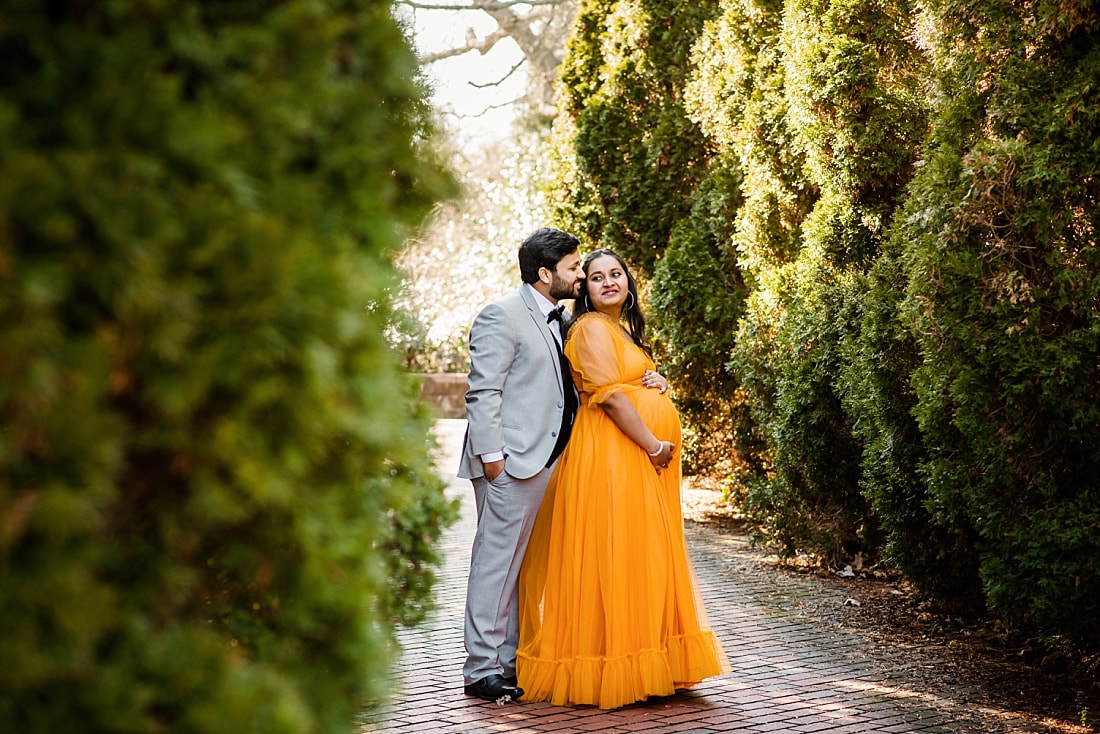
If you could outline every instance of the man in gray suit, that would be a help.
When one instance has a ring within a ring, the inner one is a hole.
[[[530,235],[518,248],[522,285],[515,291],[486,306],[475,319],[470,332],[471,365],[466,396],[468,425],[458,476],[472,480],[479,519],[472,549],[465,615],[465,644],[468,655],[463,671],[466,694],[500,702],[518,699],[524,691],[516,686],[515,665],[519,633],[517,584],[522,560],[554,463],[565,446],[576,410],[577,398],[562,351],[562,308],[557,301],[577,297],[583,282],[578,238],[557,229],[543,228]]]

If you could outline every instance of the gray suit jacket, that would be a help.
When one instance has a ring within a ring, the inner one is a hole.
[[[486,306],[475,319],[470,332],[471,367],[468,378],[468,390],[465,397],[468,425],[458,476],[467,479],[485,476],[480,455],[503,449],[506,457],[505,472],[518,479],[530,478],[544,468],[551,455],[560,429],[565,400],[557,347],[533,295],[527,287],[522,287]]]

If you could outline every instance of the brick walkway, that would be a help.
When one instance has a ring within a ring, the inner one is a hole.
[[[810,578],[786,577],[778,583],[774,574],[753,573],[752,553],[741,538],[719,534],[702,526],[688,525],[688,542],[712,625],[725,647],[734,671],[704,682],[690,692],[610,711],[589,707],[565,708],[542,703],[499,706],[463,695],[460,668],[465,656],[462,635],[466,572],[475,519],[469,483],[453,476],[465,421],[445,419],[437,424],[443,450],[439,469],[450,482],[449,493],[463,498],[462,517],[441,539],[445,560],[437,586],[437,609],[425,624],[400,634],[404,653],[398,665],[395,701],[385,709],[368,715],[362,731],[428,734],[436,732],[750,732],[761,734],[772,732],[1007,732],[1050,731],[997,711],[971,709],[957,684],[947,685],[936,695],[927,694],[928,686],[907,686],[907,681],[935,666],[935,660],[915,659],[912,652],[884,650],[831,620],[803,613],[807,607],[843,610],[843,592]]]

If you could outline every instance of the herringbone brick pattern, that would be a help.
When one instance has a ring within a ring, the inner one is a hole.
[[[800,612],[806,603],[837,592],[813,579],[754,574],[748,559],[752,553],[741,537],[720,535],[704,527],[688,525],[688,541],[711,622],[729,655],[733,672],[704,682],[690,692],[606,712],[593,707],[570,708],[524,703],[500,706],[463,695],[460,668],[465,656],[462,635],[466,572],[475,520],[469,484],[453,476],[465,421],[444,419],[437,424],[443,451],[438,468],[450,481],[450,492],[463,499],[462,518],[441,538],[445,560],[437,587],[437,608],[426,624],[402,633],[403,654],[398,665],[395,698],[386,708],[367,714],[363,732],[418,734],[441,732],[603,732],[787,733],[922,732],[926,734],[983,731],[1037,731],[990,711],[974,710],[959,701],[957,685],[936,696],[906,686],[907,670],[935,665],[935,660],[914,660],[911,653],[884,651],[832,621]],[[827,608],[842,608],[842,596]]]

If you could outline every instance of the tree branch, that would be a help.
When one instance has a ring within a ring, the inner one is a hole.
[[[491,50],[495,44],[509,36],[509,34],[499,29],[490,34],[483,39],[479,40],[474,35],[471,29],[467,29],[466,43],[461,46],[429,54],[420,58],[421,64],[427,64],[444,59],[459,56],[472,51],[476,51],[483,56]]]
[[[518,45],[526,58],[541,75],[548,79],[552,79],[560,61],[552,51],[543,44],[540,34],[535,33],[524,17],[506,8],[492,9],[497,3],[493,0],[473,0],[474,7],[484,11],[497,21],[499,29],[508,34]]]
[[[483,11],[495,20],[498,28],[484,39],[478,40],[472,30],[468,30],[464,44],[459,47],[434,52],[421,57],[420,64],[425,65],[477,51],[484,57],[503,37],[511,38],[518,46],[524,59],[498,81],[479,84],[468,82],[472,86],[479,89],[497,86],[508,80],[525,61],[529,66],[528,89],[524,99],[540,118],[552,119],[555,113],[555,80],[564,50],[564,42],[576,12],[576,0],[453,0],[452,4],[443,4],[447,0],[393,0],[395,4],[416,10]],[[523,12],[517,11],[516,6],[527,6]]]
[[[482,117],[492,110],[500,109],[510,107],[528,101],[527,95],[523,95],[510,101],[487,106],[478,113],[466,114],[458,114],[452,110],[448,110],[444,113],[458,119],[474,119]]]
[[[397,3],[414,9],[433,10],[497,10],[506,9],[518,5],[538,6],[543,5],[561,5],[571,0],[497,0],[493,2],[483,4],[451,5],[416,2],[415,0],[397,0]]]
[[[512,67],[503,77],[494,82],[483,83],[467,82],[472,86],[479,89],[483,89],[500,85],[504,82],[527,61],[526,58],[522,58],[519,62]]]

